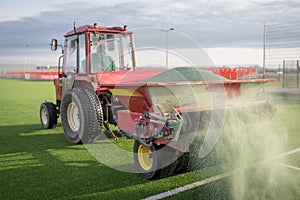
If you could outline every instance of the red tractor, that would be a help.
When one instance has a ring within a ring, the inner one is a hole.
[[[50,129],[56,126],[58,117],[60,116],[66,139],[72,143],[93,143],[101,133],[102,125],[116,141],[118,137],[109,129],[109,124],[117,126],[120,134],[135,141],[133,149],[136,166],[141,175],[147,179],[161,178],[175,171],[185,170],[189,159],[188,155],[190,142],[201,125],[205,117],[201,113],[214,110],[218,107],[211,99],[213,95],[220,97],[218,93],[222,90],[224,94],[224,99],[229,100],[224,103],[224,107],[259,106],[266,107],[270,105],[265,101],[255,101],[247,102],[243,96],[249,96],[249,93],[254,94],[258,88],[269,80],[229,80],[212,73],[192,67],[184,67],[165,70],[140,70],[136,67],[133,36],[133,32],[128,30],[126,26],[122,27],[106,27],[95,24],[76,28],[65,35],[63,54],[59,59],[58,68],[59,78],[54,80],[56,92],[56,104],[49,102],[41,103],[40,114],[41,123],[44,128]],[[52,39],[51,44],[52,50],[57,50],[58,45],[56,39]],[[61,68],[61,58],[63,63]]]

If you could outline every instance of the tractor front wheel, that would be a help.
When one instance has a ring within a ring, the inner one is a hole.
[[[47,129],[51,129],[56,127],[58,115],[57,112],[58,114],[56,107],[53,103],[49,102],[45,102],[41,104],[40,109],[40,120],[43,128]]]
[[[167,146],[163,145],[157,146],[158,145],[153,145],[150,147],[143,146],[140,142],[136,140],[134,144],[133,153],[134,151],[134,158],[136,166],[137,169],[141,176],[149,180],[161,178],[171,175],[175,170],[176,168],[176,162],[173,161],[176,157],[175,150]]]

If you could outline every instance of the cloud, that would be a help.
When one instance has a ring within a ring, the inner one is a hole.
[[[192,38],[204,47],[248,47],[261,48],[263,36],[263,24],[268,23],[291,21],[299,20],[300,16],[300,2],[296,1],[287,1],[269,0],[265,1],[253,0],[246,1],[238,0],[190,0],[184,1],[174,0],[152,1],[148,0],[146,1],[122,1],[110,5],[97,3],[89,3],[85,1],[79,2],[71,2],[61,5],[55,5],[48,11],[42,11],[37,15],[29,17],[25,17],[12,21],[4,21],[0,22],[0,55],[4,55],[10,52],[24,52],[28,51],[28,47],[34,49],[47,49],[51,38],[58,38],[61,44],[63,41],[63,34],[72,29],[74,20],[79,25],[90,24],[97,22],[102,25],[109,25],[113,26],[127,24],[130,28],[149,27],[163,27],[168,28],[173,27],[178,31]],[[153,39],[149,33],[147,36],[148,43],[155,42],[155,36]]]

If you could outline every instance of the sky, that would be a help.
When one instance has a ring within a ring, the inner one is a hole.
[[[73,28],[74,20],[78,26],[96,22],[101,25],[114,26],[127,24],[133,30],[145,27],[155,27],[159,29],[174,28],[176,33],[184,35],[203,48],[216,65],[237,64],[262,64],[263,32],[263,24],[283,23],[300,20],[300,0],[294,0],[287,1],[279,0],[161,0],[156,1],[150,0],[137,1],[131,0],[112,0],[108,1],[90,0],[54,0],[50,1],[42,0],[38,1],[30,0],[25,1],[9,0],[2,0],[0,8],[0,64],[20,64],[55,65],[60,52],[51,52],[49,46],[51,38],[56,38],[63,44],[63,35]],[[147,44],[155,39],[149,33],[147,37]],[[172,49],[172,43],[169,48]]]

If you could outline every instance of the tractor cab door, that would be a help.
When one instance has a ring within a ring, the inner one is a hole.
[[[73,35],[65,38],[64,53],[63,71],[62,74],[62,96],[64,96],[64,93],[74,87],[75,80],[76,80],[78,76],[86,76],[86,49],[85,34],[80,34],[82,35]]]

